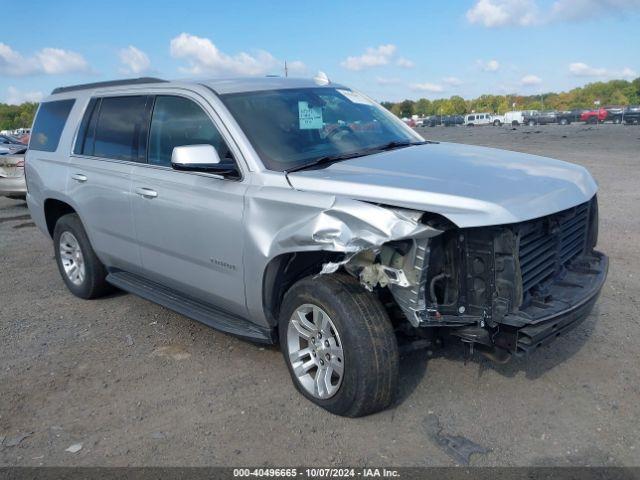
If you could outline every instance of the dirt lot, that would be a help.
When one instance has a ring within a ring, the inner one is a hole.
[[[333,416],[307,402],[295,392],[278,349],[263,348],[229,337],[132,295],[119,294],[97,301],[83,301],[72,296],[63,285],[54,263],[51,242],[31,224],[25,203],[0,198],[0,440],[0,465],[391,465],[395,466],[450,465],[455,463],[433,439],[435,414],[445,433],[467,437],[491,451],[472,457],[471,465],[640,465],[640,327],[638,314],[640,298],[640,128],[608,125],[593,127],[576,125],[518,128],[435,128],[420,130],[430,139],[492,146],[545,155],[579,163],[589,168],[600,184],[600,249],[611,256],[610,276],[594,313],[577,329],[527,359],[497,366],[477,355],[465,365],[462,347],[452,344],[433,352],[419,351],[403,358],[400,397],[393,409],[354,421]],[[76,442],[83,446],[76,454],[64,451]],[[31,434],[18,443],[16,436]]]

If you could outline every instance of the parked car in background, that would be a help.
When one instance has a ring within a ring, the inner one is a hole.
[[[580,120],[586,123],[593,124],[600,123],[604,122],[607,118],[608,114],[607,110],[603,108],[600,108],[596,110],[587,110],[582,113],[580,117]]]
[[[623,119],[625,123],[630,124],[640,124],[640,106],[629,106],[624,109]]]
[[[493,114],[492,116],[491,114],[491,124],[495,126],[500,126],[505,123],[505,119],[504,115]]]
[[[467,114],[464,119],[464,125],[469,126],[486,125],[490,125],[492,122],[492,115],[489,113],[474,113],[470,114]]]
[[[567,125],[576,122],[581,121],[580,117],[584,112],[589,110],[581,109],[574,109],[570,110],[560,111],[556,114],[557,123],[561,125]]]
[[[619,106],[608,106],[603,108],[607,111],[607,116],[605,121],[610,121],[615,124],[619,124],[623,122],[623,118],[625,109],[625,107]]]
[[[12,154],[18,154],[23,153],[27,150],[27,145],[23,143],[18,139],[12,136],[8,135],[0,135],[0,146],[8,150]]]
[[[0,196],[4,196],[16,199],[25,199],[26,193],[27,192],[24,173],[24,155],[15,155],[7,152],[9,151],[0,144]],[[1,151],[7,150],[4,155]]]
[[[454,126],[463,125],[464,123],[464,116],[460,115],[447,115],[442,118],[442,125],[449,127],[450,126]]]
[[[503,123],[508,125],[517,126],[524,123],[524,115],[522,111],[509,111],[504,114],[504,121]]]
[[[544,125],[553,123],[557,123],[557,112],[552,110],[545,111],[532,111],[528,112],[523,115],[523,122],[529,126],[540,125]]]

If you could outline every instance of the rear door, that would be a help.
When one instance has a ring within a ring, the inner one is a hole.
[[[145,277],[170,287],[186,295],[217,306],[231,313],[246,314],[243,265],[244,235],[243,218],[246,183],[241,179],[209,174],[172,170],[171,155],[174,147],[198,144],[209,144],[215,147],[222,160],[237,159],[239,152],[229,147],[232,143],[213,110],[202,98],[186,93],[180,95],[158,95],[155,100],[148,138],[148,162],[133,167],[133,209]]]
[[[80,216],[90,236],[93,247],[103,262],[108,266],[136,273],[140,270],[140,256],[136,238],[132,211],[131,174],[135,165],[146,157],[144,151],[151,97],[143,95],[118,95],[92,98],[89,104],[79,130],[69,168],[68,193],[75,202]]]

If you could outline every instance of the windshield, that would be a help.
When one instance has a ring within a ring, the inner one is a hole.
[[[363,95],[351,90],[327,87],[234,93],[220,96],[269,170],[280,171],[290,170],[318,159],[361,153],[369,153],[377,147],[394,143],[403,144],[423,141],[421,137],[406,126],[392,114]]]

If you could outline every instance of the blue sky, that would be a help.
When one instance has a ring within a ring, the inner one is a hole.
[[[312,76],[319,70],[325,71],[331,79],[359,89],[379,100],[446,97],[457,94],[469,99],[483,93],[531,93],[564,90],[593,81],[640,76],[640,0],[571,0],[333,1],[313,2],[299,1],[185,0],[169,2],[123,1],[96,2],[31,0],[27,3],[4,2],[2,18],[14,20],[3,22],[0,32],[0,101],[14,103],[41,98],[57,86],[153,74],[167,79],[250,75],[283,74],[283,63],[287,59],[291,76]]]

